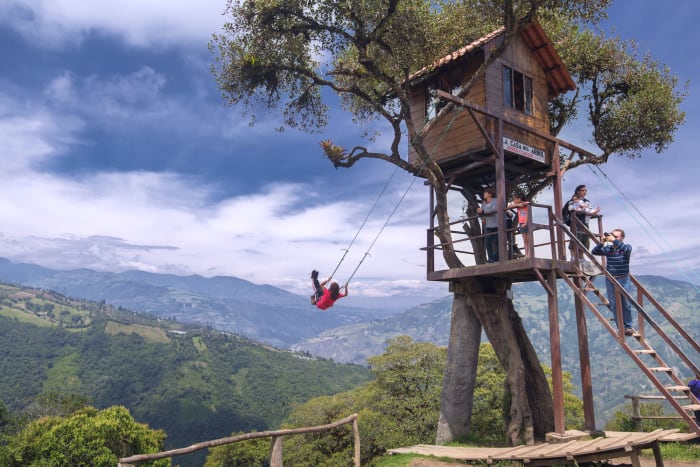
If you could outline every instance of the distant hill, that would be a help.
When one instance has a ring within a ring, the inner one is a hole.
[[[57,290],[68,295],[95,300],[163,317],[173,317],[180,321],[201,324],[217,329],[230,331],[282,348],[289,348],[341,362],[365,365],[367,357],[382,353],[387,339],[404,333],[418,340],[446,346],[449,334],[451,306],[451,296],[395,314],[389,312],[336,305],[331,313],[319,313],[308,305],[307,299],[270,286],[261,286],[233,277],[172,276],[132,271],[118,274],[84,270],[57,271],[26,264],[15,264],[0,258],[0,280]],[[650,386],[593,316],[587,313],[597,412],[605,418],[614,407],[623,402],[621,395],[642,393]],[[696,340],[700,338],[700,303],[697,285],[656,276],[641,276],[640,279]],[[513,285],[514,302],[538,354],[545,364],[549,364],[549,337],[546,294],[538,283],[522,283]],[[562,281],[559,285],[560,326],[564,369],[572,374],[575,384],[579,385],[578,352],[572,293]],[[599,286],[604,288],[602,278],[598,278]]]
[[[362,322],[375,317],[386,317],[391,313],[377,309],[355,308],[345,306],[340,302],[333,308],[333,312],[320,312],[309,304],[309,297],[296,295],[270,285],[257,285],[238,278],[220,276],[209,278],[196,275],[181,276],[133,271],[118,273],[100,272],[84,269],[65,271],[54,270],[30,264],[14,263],[0,257],[0,280],[8,283],[54,290],[65,295],[106,303],[114,306],[189,323],[194,323],[239,334],[283,349],[306,338],[315,336],[325,330],[348,324]]]
[[[307,355],[277,350],[229,333],[155,318],[99,303],[68,298],[51,291],[0,284],[0,348],[4,357],[0,360],[0,400],[13,411],[24,409],[41,393],[53,391],[63,394],[78,394],[86,397],[98,408],[116,405],[127,406],[136,420],[167,431],[167,448],[181,447],[205,440],[228,436],[233,432],[275,429],[293,406],[320,395],[334,394],[362,384],[371,378],[369,371],[361,366],[341,364]]]
[[[384,319],[363,323],[348,325],[325,331],[319,335],[292,346],[293,350],[304,351],[338,361],[365,364],[367,357],[382,353],[389,338],[404,334],[418,341],[444,345],[448,344],[452,301],[450,296]],[[621,396],[625,394],[641,394],[645,391],[652,391],[651,384],[591,313],[587,312],[594,390],[598,415],[602,420],[609,416],[614,407],[626,402]],[[700,340],[700,289],[692,284],[656,276],[639,276],[640,281],[683,326],[690,335]],[[514,303],[531,340],[544,364],[550,365],[550,352],[547,301],[546,293],[539,284],[534,283],[518,283],[513,286]],[[564,369],[570,372],[576,385],[580,388],[580,372],[578,362],[578,344],[575,321],[573,294],[564,282],[560,281],[558,291],[562,355]],[[651,340],[653,348],[661,349],[665,345]],[[597,284],[604,289],[603,278],[596,278]],[[659,317],[657,322],[664,323],[663,319]],[[694,354],[687,349],[689,356]]]

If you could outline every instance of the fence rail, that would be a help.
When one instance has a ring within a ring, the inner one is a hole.
[[[352,424],[354,451],[354,467],[360,467],[360,440],[357,414],[353,414],[345,418],[329,424],[317,426],[250,433],[197,443],[188,447],[148,454],[141,454],[119,459],[118,467],[134,467],[137,463],[178,456],[191,453],[196,451],[247,440],[271,437],[270,467],[282,467],[282,440],[285,436],[326,431],[347,424]]]

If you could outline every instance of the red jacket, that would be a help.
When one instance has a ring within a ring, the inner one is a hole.
[[[320,310],[325,310],[331,307],[337,299],[344,297],[346,296],[341,292],[336,300],[332,299],[330,292],[327,288],[324,288],[322,297],[316,301],[316,305]]]

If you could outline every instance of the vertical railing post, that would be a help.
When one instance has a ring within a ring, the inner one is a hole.
[[[361,447],[360,440],[359,427],[357,417],[353,420],[352,427],[354,442],[354,467],[360,467],[361,455]]]
[[[426,244],[427,250],[426,252],[427,256],[426,266],[428,275],[435,271],[434,257],[435,259],[435,246],[434,242],[435,226],[435,201],[434,188],[431,187],[430,192],[430,204],[429,209],[430,213],[429,228],[427,232],[427,240]]]
[[[270,467],[283,467],[283,436],[271,436],[270,461]]]
[[[642,338],[644,337],[644,327],[645,325],[644,318],[640,310],[637,310],[638,317],[637,321],[638,325],[638,331]],[[644,295],[643,291],[637,286],[637,302],[643,309],[644,305]]]
[[[635,430],[635,431],[639,431],[641,428],[641,421],[640,401],[639,397],[632,397],[632,418]]]
[[[623,315],[622,304],[622,299],[620,291],[620,286],[616,279],[612,277],[612,283],[614,287],[615,294],[616,316],[617,327],[619,335],[619,339],[623,341],[625,340],[624,327]]]

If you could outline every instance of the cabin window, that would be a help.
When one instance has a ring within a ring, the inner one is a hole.
[[[446,100],[439,97],[437,91],[440,90],[451,93],[453,95],[457,95],[461,89],[461,83],[456,83],[445,75],[427,85],[425,99],[425,111],[426,121],[432,120],[442,108],[446,106],[448,102]]]
[[[531,78],[509,67],[503,66],[503,84],[504,106],[514,108],[527,114],[532,116],[533,86],[533,82]]]

